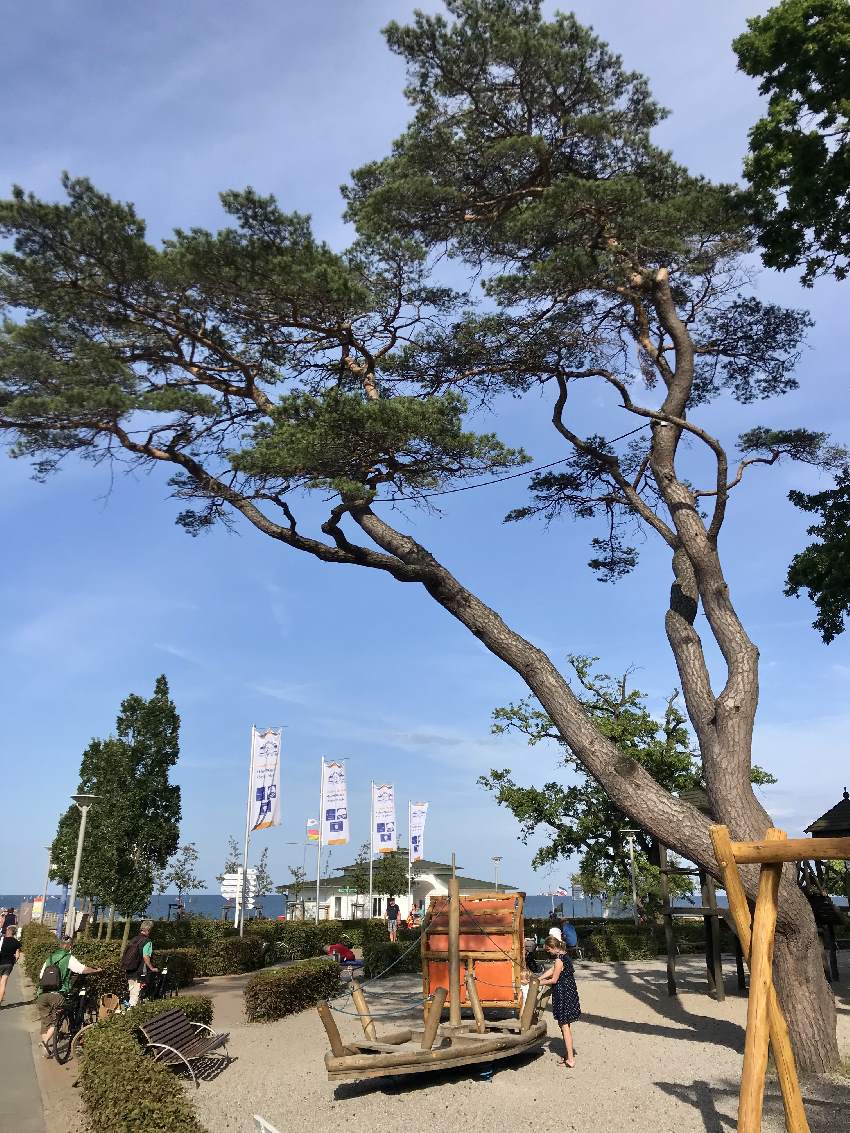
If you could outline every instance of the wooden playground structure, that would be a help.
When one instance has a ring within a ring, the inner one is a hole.
[[[477,893],[471,897],[461,897],[459,881],[453,872],[447,897],[432,898],[421,938],[423,969],[424,1027],[378,1035],[363,989],[357,981],[352,983],[351,996],[364,1031],[364,1039],[342,1041],[329,1001],[317,1005],[331,1048],[324,1058],[329,1081],[377,1078],[489,1064],[539,1049],[547,1037],[546,1023],[539,1018],[538,981],[532,977],[522,994],[522,893]],[[511,1018],[486,1019],[484,1006],[515,1009]],[[461,1020],[462,1005],[472,1010],[472,1020]],[[440,1022],[445,1005],[450,1013],[448,1023]],[[485,990],[479,995],[479,982]]]
[[[816,860],[850,860],[850,838],[788,839],[784,831],[772,828],[768,830],[763,840],[752,842],[733,842],[726,826],[711,826],[711,838],[742,950],[751,970],[745,1046],[739,1100],[738,1133],[760,1133],[769,1046],[773,1052],[785,1113],[787,1133],[809,1133],[788,1027],[773,984],[772,967],[780,879],[783,863]],[[752,919],[738,866],[761,865],[757,897]]]

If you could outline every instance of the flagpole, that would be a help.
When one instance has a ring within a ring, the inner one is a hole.
[[[411,820],[411,803],[409,799],[408,806],[408,916],[410,911],[411,901],[412,856]]]
[[[318,926],[319,920],[320,883],[321,865],[321,857],[323,845],[322,839],[323,835],[324,819],[324,769],[325,761],[322,755],[321,764],[320,793],[319,822],[319,836],[317,852],[316,908],[315,913],[315,922]]]
[[[369,894],[367,912],[367,919],[372,918],[373,900],[373,868],[374,846],[373,840],[374,836],[374,793],[375,785],[373,780],[370,784],[370,846],[369,869]]]
[[[246,812],[245,833],[243,849],[242,876],[240,890],[239,931],[240,938],[244,935],[245,896],[248,860],[248,847],[250,835],[251,799],[253,780],[253,762],[255,731],[256,726],[252,725],[251,734],[251,743],[249,765],[248,790]]]

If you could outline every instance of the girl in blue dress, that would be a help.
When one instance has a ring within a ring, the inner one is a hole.
[[[545,946],[546,950],[554,960],[554,965],[540,979],[540,986],[552,986],[552,1006],[553,1014],[561,1029],[565,1046],[565,1055],[561,1064],[571,1069],[575,1064],[575,1058],[571,1028],[571,1024],[581,1017],[581,1008],[574,973],[572,960],[563,941],[561,930],[557,927],[549,928],[549,934]]]

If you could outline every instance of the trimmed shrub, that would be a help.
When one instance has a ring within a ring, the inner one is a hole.
[[[334,959],[313,959],[289,967],[259,972],[246,983],[244,994],[246,1015],[249,1021],[272,1021],[303,1010],[339,993],[340,967]]]
[[[579,941],[585,959],[601,961],[621,961],[643,959],[654,959],[657,954],[657,943],[653,928],[649,926],[636,926],[627,922],[616,922],[608,921],[595,928],[585,937],[579,936]]]
[[[37,922],[32,922],[23,927],[21,934],[21,943],[24,956],[24,966],[27,976],[33,984],[37,983],[38,975],[47,958],[58,946],[59,942],[54,932]]]
[[[262,967],[264,963],[265,946],[261,940],[247,937],[242,939],[235,937],[223,937],[208,944],[191,949],[194,959],[195,971],[198,976],[217,976],[252,971]]]
[[[364,974],[369,978],[381,975],[390,967],[389,975],[396,975],[404,973],[421,973],[421,950],[418,946],[411,949],[411,945],[416,938],[416,934],[411,934],[413,940],[401,940],[394,943],[388,940],[369,942],[363,947]],[[404,955],[407,949],[411,950]]]
[[[145,1054],[135,1035],[135,1028],[138,1024],[163,1012],[179,1008],[192,1020],[210,1025],[212,1018],[212,1003],[207,997],[186,997],[142,1004],[132,1010],[116,1016],[87,1032],[80,1075],[82,1093],[91,1133],[137,1133],[145,1128],[161,1133],[205,1133],[181,1082],[174,1073]]]

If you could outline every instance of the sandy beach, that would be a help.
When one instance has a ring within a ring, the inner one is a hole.
[[[735,994],[734,965],[726,960],[727,1000],[720,1004],[705,994],[704,963],[698,956],[679,959],[680,996],[667,997],[664,961],[575,965],[584,1016],[574,1029],[577,1052],[576,1067],[570,1072],[559,1065],[562,1043],[550,1011],[547,1015],[550,1039],[542,1054],[497,1065],[491,1080],[460,1072],[357,1083],[330,1084],[322,1062],[328,1044],[316,1012],[308,1011],[272,1024],[246,1024],[241,1011],[241,976],[235,982],[209,981],[197,990],[215,995],[217,1027],[231,1031],[230,1051],[237,1061],[192,1092],[201,1117],[211,1133],[247,1133],[254,1128],[251,1115],[257,1112],[283,1132],[306,1126],[390,1133],[428,1128],[482,1131],[500,1128],[570,1131],[675,1131],[679,1133],[718,1133],[734,1129],[747,1000]],[[850,1129],[850,1078],[804,1085],[812,1133]],[[370,1007],[393,1014],[379,1021],[379,1032],[418,1021],[408,1010],[421,985],[415,976],[389,978],[368,988]],[[845,1055],[850,1054],[850,999],[846,958],[843,985],[838,988],[839,1040]],[[781,1133],[785,1129],[776,1080],[768,1080],[764,1133]],[[350,1015],[336,1015],[343,1038],[361,1033],[358,1020]],[[350,999],[336,1005],[350,1011]]]

